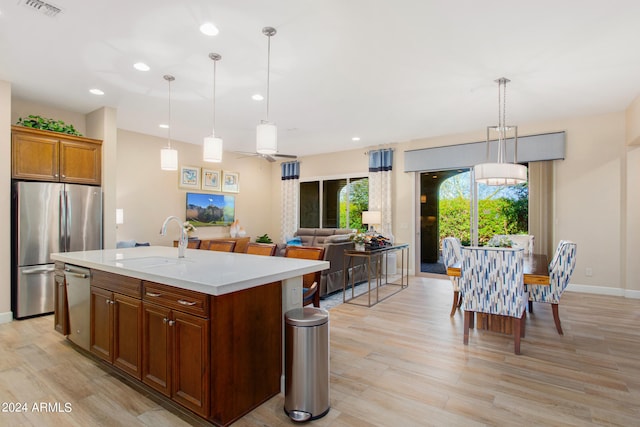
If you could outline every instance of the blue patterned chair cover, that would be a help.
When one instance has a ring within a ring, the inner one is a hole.
[[[555,253],[549,266],[549,274],[550,282],[549,286],[528,286],[529,296],[529,311],[533,312],[533,302],[551,303],[552,308],[552,312],[555,325],[559,334],[563,336],[563,332],[559,315],[559,299],[569,283],[570,278],[574,270],[576,261],[576,253],[577,245],[570,241],[561,240],[559,243]]]
[[[443,262],[446,269],[461,260],[461,244],[458,238],[452,237],[447,237],[443,239],[443,247],[442,252]],[[454,291],[459,291],[459,278],[457,277],[450,276]]]
[[[468,342],[469,332],[475,312],[513,317],[514,353],[520,355],[520,341],[524,334],[524,323],[527,302],[524,289],[523,257],[523,248],[465,248],[462,251],[461,278],[462,307],[464,311],[464,334],[463,341],[466,346]]]
[[[574,270],[576,261],[576,253],[577,245],[571,241],[561,240],[549,265],[550,286],[529,286],[529,301],[538,302],[558,304],[562,294],[569,283],[570,278]]]
[[[461,260],[461,248],[462,246],[458,238],[453,237],[447,237],[443,239],[442,248],[442,255],[445,268],[449,267]],[[459,277],[449,276],[453,287],[453,301],[450,316],[453,316],[461,303],[459,281]]]
[[[523,259],[523,248],[468,248],[464,247],[462,251],[461,278],[462,308],[466,311],[470,311],[502,315],[520,318],[525,310],[527,302],[524,290]]]

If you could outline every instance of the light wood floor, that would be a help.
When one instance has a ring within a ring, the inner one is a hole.
[[[409,288],[371,308],[343,304],[330,310],[331,375],[329,415],[310,424],[314,426],[352,426],[597,425],[640,426],[640,300],[565,292],[560,305],[560,314],[565,335],[559,336],[554,327],[550,307],[536,303],[533,315],[528,315],[521,356],[514,356],[512,337],[481,331],[472,331],[468,347],[462,344],[462,313],[449,317],[451,290],[448,280],[412,278]],[[78,352],[52,329],[54,320],[49,316],[0,325],[0,402],[26,402],[30,408],[26,414],[0,412],[0,426],[180,426],[194,424],[197,420],[169,411],[152,399],[140,393]],[[269,426],[292,425],[283,412],[284,396],[278,395],[234,424],[238,426]],[[39,403],[71,403],[71,413],[33,413],[32,406]]]

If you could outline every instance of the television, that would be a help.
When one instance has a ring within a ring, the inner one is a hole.
[[[228,226],[235,221],[235,196],[219,194],[186,193],[186,220],[195,227],[212,226]]]

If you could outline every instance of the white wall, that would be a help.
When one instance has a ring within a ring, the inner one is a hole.
[[[10,219],[11,193],[11,122],[11,84],[0,80],[0,241],[2,245],[0,249],[0,324],[12,320],[11,305],[11,223]]]
[[[166,144],[166,139],[126,131],[118,130],[118,137],[116,183],[116,208],[124,208],[124,224],[118,226],[116,233],[117,240],[133,240],[159,245],[171,246],[173,241],[179,237],[179,228],[171,224],[165,237],[159,235],[160,228],[165,218],[173,214],[184,221],[186,210],[185,192],[203,192],[199,190],[187,190],[178,187],[178,171],[161,171],[160,166],[160,151]],[[201,167],[238,172],[240,177],[240,191],[236,196],[236,217],[249,236],[254,237],[267,233],[272,236],[271,221],[272,191],[271,180],[272,164],[260,158],[254,157],[245,157],[229,152],[224,152],[222,164],[202,162],[202,146],[172,141],[172,146],[179,151],[179,165]],[[194,234],[200,238],[219,237],[229,237],[229,227],[199,227]]]

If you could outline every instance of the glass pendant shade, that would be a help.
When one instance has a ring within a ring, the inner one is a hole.
[[[272,155],[277,153],[277,128],[275,124],[270,122],[264,122],[264,121],[257,126],[256,150],[259,154],[263,154]]]
[[[161,170],[174,171],[178,169],[178,151],[169,147],[164,147],[166,148],[161,149]]]
[[[167,146],[161,149],[161,170],[172,171],[176,171],[178,168],[178,151],[171,148],[171,82],[175,80],[174,76],[170,75],[164,75],[163,77],[168,83],[169,90],[168,93],[168,97],[169,107],[168,111]]]
[[[212,95],[213,106],[212,110],[213,114],[213,127],[211,136],[205,137],[203,141],[203,161],[210,162],[221,163],[223,154],[223,139],[215,137],[216,107],[216,66],[218,61],[222,58],[220,54],[216,53],[209,53],[208,57],[212,60],[214,65],[213,70],[213,97]]]
[[[223,146],[223,140],[212,135],[208,137],[204,138],[203,149],[203,160],[209,162],[214,162],[218,163],[222,162]]]
[[[523,165],[511,163],[485,163],[474,166],[475,181],[487,185],[491,185],[495,186],[499,185],[506,186],[515,185],[527,182],[527,168]]]
[[[267,81],[266,104],[266,119],[261,121],[256,130],[256,152],[263,155],[272,155],[277,154],[277,128],[275,124],[269,121],[270,77],[270,49],[271,37],[275,35],[278,32],[272,27],[264,27],[261,32],[268,37],[267,65]]]

